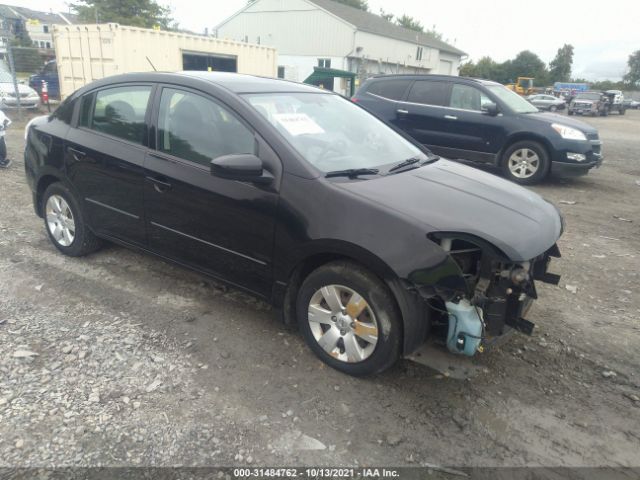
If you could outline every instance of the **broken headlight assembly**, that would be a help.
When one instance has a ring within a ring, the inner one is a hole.
[[[433,332],[445,341],[447,347],[451,352],[472,356],[513,328],[528,335],[533,332],[534,324],[523,318],[537,295],[535,280],[558,285],[560,277],[547,271],[551,257],[560,257],[559,249],[554,245],[542,254],[528,261],[516,262],[510,260],[496,248],[480,239],[462,234],[458,235],[441,235],[429,237],[446,252],[457,268],[457,274],[463,281],[464,288],[447,289],[445,285],[455,285],[451,281],[427,295],[425,290],[419,290],[434,313]]]

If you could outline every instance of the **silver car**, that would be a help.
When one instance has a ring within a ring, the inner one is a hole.
[[[551,95],[541,94],[531,95],[527,97],[527,100],[539,109],[552,111],[561,110],[565,109],[566,103],[563,99],[557,98]]]
[[[11,73],[3,71],[0,71],[0,109],[9,108],[16,108],[18,105],[18,101]],[[40,98],[37,92],[27,85],[19,83],[18,86],[18,91],[21,108],[37,108],[40,103]]]

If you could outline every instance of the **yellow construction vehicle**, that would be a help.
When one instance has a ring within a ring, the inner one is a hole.
[[[518,77],[516,83],[511,83],[506,85],[506,87],[521,95],[529,95],[535,93],[535,90],[533,85],[534,77]]]

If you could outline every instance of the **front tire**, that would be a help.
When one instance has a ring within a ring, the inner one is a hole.
[[[393,365],[399,359],[401,339],[401,320],[394,298],[386,286],[371,272],[355,263],[347,261],[335,261],[322,266],[311,273],[303,282],[298,295],[296,307],[299,327],[306,342],[314,353],[328,365],[344,373],[355,376],[365,376],[381,372]]]
[[[549,107],[550,112],[556,112],[557,110],[557,106],[553,105]]]
[[[57,249],[65,255],[74,257],[86,255],[98,250],[103,242],[91,232],[86,225],[83,213],[73,193],[62,183],[53,183],[46,189],[42,198],[42,208],[46,230],[50,240]]]
[[[550,161],[549,156],[546,150],[540,143],[533,141],[526,140],[524,141],[516,142],[507,149],[502,156],[501,166],[504,173],[510,180],[523,185],[529,185],[537,183],[543,180],[547,175],[550,169]]]

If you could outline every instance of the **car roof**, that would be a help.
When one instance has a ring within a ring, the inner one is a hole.
[[[497,82],[489,80],[477,78],[451,75],[429,74],[378,74],[369,78],[377,81],[381,79],[406,79],[415,80],[424,79],[448,81],[453,80],[462,80],[477,84],[488,85],[503,85]]]
[[[325,91],[317,87],[286,80],[235,73],[221,72],[195,71],[182,71],[175,74],[201,79],[219,85],[232,91],[238,93],[283,92],[310,92],[317,93]]]
[[[91,83],[82,88],[82,92],[95,88],[108,86],[114,84],[129,82],[164,82],[180,84],[189,78],[219,86],[235,93],[252,93],[303,92],[332,94],[332,92],[313,86],[285,80],[243,74],[224,72],[189,71],[179,72],[158,72],[128,73],[106,77]]]

